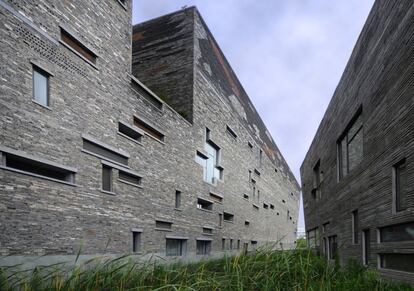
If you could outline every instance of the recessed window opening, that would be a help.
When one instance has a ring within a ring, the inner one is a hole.
[[[393,270],[405,272],[414,273],[414,254],[410,253],[387,253],[383,254],[380,254],[380,267],[384,269],[388,269]]]
[[[352,238],[353,244],[358,244],[359,238],[359,219],[358,210],[354,210],[352,213]]]
[[[132,231],[133,241],[133,252],[139,252],[141,249],[141,232]]]
[[[210,196],[214,201],[218,203],[222,203],[223,199],[224,198],[220,195],[216,193],[210,192]]]
[[[128,156],[119,152],[116,152],[113,148],[112,150],[109,146],[105,146],[101,144],[101,143],[85,137],[83,139],[83,151],[101,158],[120,164],[127,166],[128,166]]]
[[[134,116],[134,125],[142,130],[148,135],[160,141],[164,141],[164,134],[159,131],[159,130],[154,127],[156,126],[151,125],[142,119],[137,117],[138,116]]]
[[[196,243],[196,254],[199,255],[209,255],[211,251],[211,246],[212,242],[211,241],[203,240],[197,240]]]
[[[204,227],[203,228],[203,233],[206,234],[211,235],[213,233],[213,229],[212,228]]]
[[[169,256],[181,256],[185,255],[186,251],[186,248],[187,240],[183,239],[175,239],[167,238],[166,241],[166,255]]]
[[[248,142],[248,146],[252,151],[253,148],[253,144],[250,142]]]
[[[264,203],[263,202],[263,207],[264,209],[268,209],[269,208],[268,204]]]
[[[380,233],[380,242],[395,242],[414,241],[414,221],[410,222],[399,224],[383,227],[379,229]]]
[[[49,80],[50,74],[39,68],[37,66],[33,66],[33,100],[34,100],[38,103],[44,106],[49,106]]]
[[[113,173],[112,168],[106,165],[102,165],[102,190],[109,192],[113,192]]]
[[[155,228],[157,229],[161,229],[170,230],[172,229],[172,222],[164,221],[160,220],[156,220]]]
[[[247,219],[245,222],[245,226],[249,226],[250,224],[250,223]]]
[[[275,206],[272,204],[270,204],[270,209],[275,209]]]
[[[243,198],[249,200],[249,195],[245,194],[243,194]]]
[[[140,186],[142,183],[142,177],[120,170],[119,171],[119,180],[136,186]]]
[[[118,132],[124,135],[137,142],[141,142],[142,134],[139,130],[133,128],[133,127],[126,124],[122,122],[118,122]]]
[[[235,221],[234,220],[234,215],[226,212],[223,212],[223,215],[224,221],[231,222]]]
[[[393,171],[393,179],[395,198],[395,208],[397,212],[407,210],[410,206],[414,206],[414,202],[411,202],[408,194],[407,187],[407,178],[406,161],[407,160],[403,159],[395,165],[394,164]]]
[[[237,139],[237,135],[234,130],[227,125],[226,126],[226,131],[232,138]]]
[[[181,191],[176,190],[175,195],[175,208],[177,208],[177,209],[181,207]]]
[[[37,159],[26,156],[20,155],[17,152],[13,153],[0,150],[0,165],[4,168],[12,170],[16,170],[22,173],[25,173],[54,180],[66,182],[71,184],[75,184],[75,170],[66,169],[54,164],[56,163],[45,161],[47,160],[42,161]]]
[[[61,29],[61,41],[71,48],[73,50],[93,64],[96,64],[97,56],[89,49],[74,37],[62,28]]]
[[[200,209],[207,210],[211,210],[209,211],[213,210],[213,203],[209,201],[199,198],[197,200],[197,208]]]
[[[361,162],[363,155],[363,134],[362,111],[362,107],[360,107],[348,126],[337,143],[338,151],[338,169],[339,179],[342,179],[344,177],[354,168]]]

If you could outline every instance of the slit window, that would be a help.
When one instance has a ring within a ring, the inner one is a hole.
[[[237,139],[237,135],[233,129],[227,125],[226,126],[226,131],[232,138]]]
[[[156,219],[155,227],[156,229],[165,230],[171,230],[172,228],[172,222],[157,220]]]
[[[134,231],[132,232],[133,240],[133,252],[137,252],[141,251],[141,232]]]
[[[136,175],[125,171],[119,170],[119,180],[122,182],[127,183],[134,186],[141,186],[142,182],[142,177]]]
[[[359,219],[358,210],[356,210],[352,212],[352,238],[353,244],[358,244],[359,238]]]
[[[410,204],[410,198],[408,194],[407,187],[407,176],[406,163],[405,159],[403,159],[393,167],[394,169],[393,173],[394,181],[395,203],[395,208],[397,212],[400,211],[406,210],[409,208]]]
[[[222,250],[224,251],[226,248],[226,239],[224,238],[222,238]]]
[[[263,202],[263,207],[264,209],[268,209],[269,208],[268,204],[264,203]]]
[[[181,207],[181,191],[176,190],[175,195],[175,208],[177,208],[177,209]]]
[[[351,121],[347,128],[340,138],[337,143],[338,151],[338,169],[339,179],[342,179],[344,177],[354,168],[361,162],[363,155],[363,126],[361,112],[361,107],[355,117]]]
[[[141,129],[148,135],[158,140],[163,142],[165,137],[164,134],[153,126],[141,119],[135,116],[134,119],[134,125]]]
[[[118,122],[118,132],[132,140],[139,143],[141,142],[141,139],[143,134],[138,130],[127,124],[122,122]]]
[[[248,227],[250,225],[250,221],[246,220],[245,222],[245,226]]]
[[[75,176],[76,170],[64,167],[48,161],[30,157],[22,153],[21,156],[18,151],[2,151],[0,148],[0,166],[3,168],[16,171],[25,174],[29,174],[35,176],[52,180],[65,182],[71,184],[75,184]]]
[[[251,149],[249,150],[253,150],[253,144],[250,142],[248,142],[248,147]]]
[[[226,212],[223,212],[223,217],[224,221],[231,222],[235,221],[234,220],[234,215]]]
[[[213,233],[213,229],[208,227],[203,227],[203,234],[212,235]]]
[[[34,100],[38,103],[44,106],[49,106],[49,79],[50,75],[43,70],[35,66],[33,66],[33,100]]]
[[[68,47],[79,55],[83,57],[85,59],[94,64],[96,64],[97,57],[95,53],[94,53],[79,41],[73,36],[63,29],[61,27],[61,41]]]
[[[222,203],[223,197],[220,195],[216,193],[210,192],[210,196],[214,201],[218,203]]]
[[[274,210],[275,208],[273,204],[270,204],[270,209]]]
[[[229,242],[229,246],[230,250],[233,250],[233,239],[230,239]]]
[[[213,210],[213,203],[209,201],[199,198],[197,200],[197,208],[200,209],[207,210],[211,210],[209,211]]]
[[[126,154],[121,153],[121,152],[111,148],[91,139],[83,137],[83,151],[103,159],[111,161],[121,165],[128,166],[128,160],[129,156]]]
[[[113,169],[110,167],[106,165],[103,165],[102,168],[102,190],[109,192],[113,192]]]
[[[219,213],[219,227],[222,227],[223,218],[223,214]]]

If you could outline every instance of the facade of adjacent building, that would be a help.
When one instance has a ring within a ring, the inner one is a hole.
[[[414,1],[399,1],[377,0],[374,5],[355,47],[341,79],[304,161],[301,168],[302,184],[307,235],[309,244],[330,259],[337,259],[342,264],[346,264],[349,259],[353,259],[372,268],[377,268],[383,276],[414,283],[414,49]]]
[[[252,249],[269,244],[273,247],[290,247],[294,244],[299,200],[299,186],[272,138],[197,10],[192,7],[131,27],[132,4],[130,0],[80,1],[40,1],[0,0],[1,67],[0,77],[0,244],[1,264],[23,262],[32,257],[41,263],[76,255],[80,249],[81,255],[136,253],[153,253],[167,257],[198,258]]]

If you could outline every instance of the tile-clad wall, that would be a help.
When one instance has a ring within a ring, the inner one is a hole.
[[[413,90],[414,56],[412,52],[414,29],[414,6],[412,1],[376,1],[355,47],[344,73],[327,110],[301,168],[302,184],[304,199],[306,229],[310,230],[330,221],[330,229],[326,236],[338,234],[339,255],[341,263],[345,264],[351,257],[362,262],[362,252],[361,239],[357,245],[352,245],[352,234],[351,211],[358,209],[360,230],[370,229],[371,253],[368,264],[375,269],[378,264],[378,253],[391,251],[386,244],[377,242],[377,228],[383,226],[414,220],[414,208],[398,214],[392,212],[392,167],[403,158],[407,160],[408,183],[408,195],[414,198],[414,105]],[[360,106],[362,106],[363,134],[363,158],[360,164],[339,182],[337,178],[337,141]],[[315,201],[311,195],[313,184],[313,168],[319,159],[323,173],[322,199]],[[393,252],[402,252],[414,250],[412,241],[391,246]],[[407,275],[400,272],[381,270],[382,274],[394,278],[407,279]]]

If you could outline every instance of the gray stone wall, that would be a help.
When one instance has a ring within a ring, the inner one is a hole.
[[[344,264],[351,258],[362,262],[363,253],[361,241],[361,230],[369,229],[371,250],[369,258],[369,267],[378,268],[379,254],[392,252],[399,253],[413,252],[414,248],[412,241],[393,243],[380,243],[377,238],[378,228],[414,220],[414,210],[412,204],[408,211],[398,212],[393,211],[393,165],[406,157],[407,173],[407,192],[410,197],[414,197],[414,105],[413,90],[414,56],[412,52],[414,28],[414,6],[412,1],[385,1],[376,1],[364,27],[341,79],[317,132],[301,168],[306,228],[308,230],[318,227],[322,230],[322,224],[329,222],[329,230],[320,237],[338,236],[340,262]],[[363,141],[362,160],[342,179],[338,182],[337,142],[358,110],[362,105]],[[313,168],[319,159],[323,178],[321,199],[314,199],[311,194],[313,186]],[[359,244],[352,244],[352,211],[357,209],[359,217]],[[412,274],[382,269],[381,273],[391,278],[412,281]]]
[[[212,100],[212,85],[198,72],[194,81],[194,123],[190,123],[165,102],[160,109],[146,101],[151,92],[141,85],[138,91],[131,86],[131,2],[126,0],[125,7],[116,0],[94,1],[39,1],[35,2],[0,0],[1,65],[0,88],[0,145],[29,155],[76,168],[76,185],[69,185],[0,168],[0,254],[9,256],[6,263],[21,262],[23,256],[45,255],[55,259],[67,255],[75,255],[80,248],[83,255],[105,254],[119,254],[132,251],[132,229],[141,229],[142,251],[165,255],[165,236],[171,235],[188,237],[187,256],[195,256],[196,238],[203,236],[202,227],[207,225],[213,227],[212,255],[221,255],[221,238],[240,240],[242,245],[256,239],[259,246],[279,240],[289,246],[294,240],[298,207],[298,186],[285,169],[275,172],[273,163],[265,154],[258,184],[263,194],[263,201],[274,204],[275,210],[258,209],[253,211],[252,201],[243,200],[243,193],[250,190],[248,182],[248,169],[256,167],[258,144],[251,152],[246,142],[254,137],[238,123],[232,112],[224,104],[213,108],[206,100]],[[118,170],[113,170],[114,195],[101,191],[102,160],[82,151],[82,136],[86,134],[109,146],[129,154],[128,167],[142,175],[142,187],[135,187],[118,180]],[[196,150],[203,148],[205,126],[211,129],[213,139],[221,148],[221,161],[224,168],[224,180],[214,185],[203,182],[202,168],[195,160]],[[133,124],[134,115],[143,118],[166,135],[162,143],[144,134],[139,144],[118,134],[118,121]],[[32,101],[32,62],[50,72],[50,106],[44,107]],[[96,65],[92,66],[59,42],[59,24],[72,32],[98,55]],[[215,203],[212,211],[199,210],[196,206],[197,196],[210,199],[210,190],[224,196],[222,203]],[[234,222],[219,227],[219,213],[225,210],[234,213]],[[171,232],[154,230],[157,218],[173,222]],[[225,131],[227,122],[238,132],[237,142],[232,140]],[[175,190],[182,191],[182,206],[178,210],[174,208]],[[250,219],[250,228],[245,228],[244,219]],[[286,218],[286,209],[290,209],[292,220]],[[217,97],[213,104],[221,104]]]

